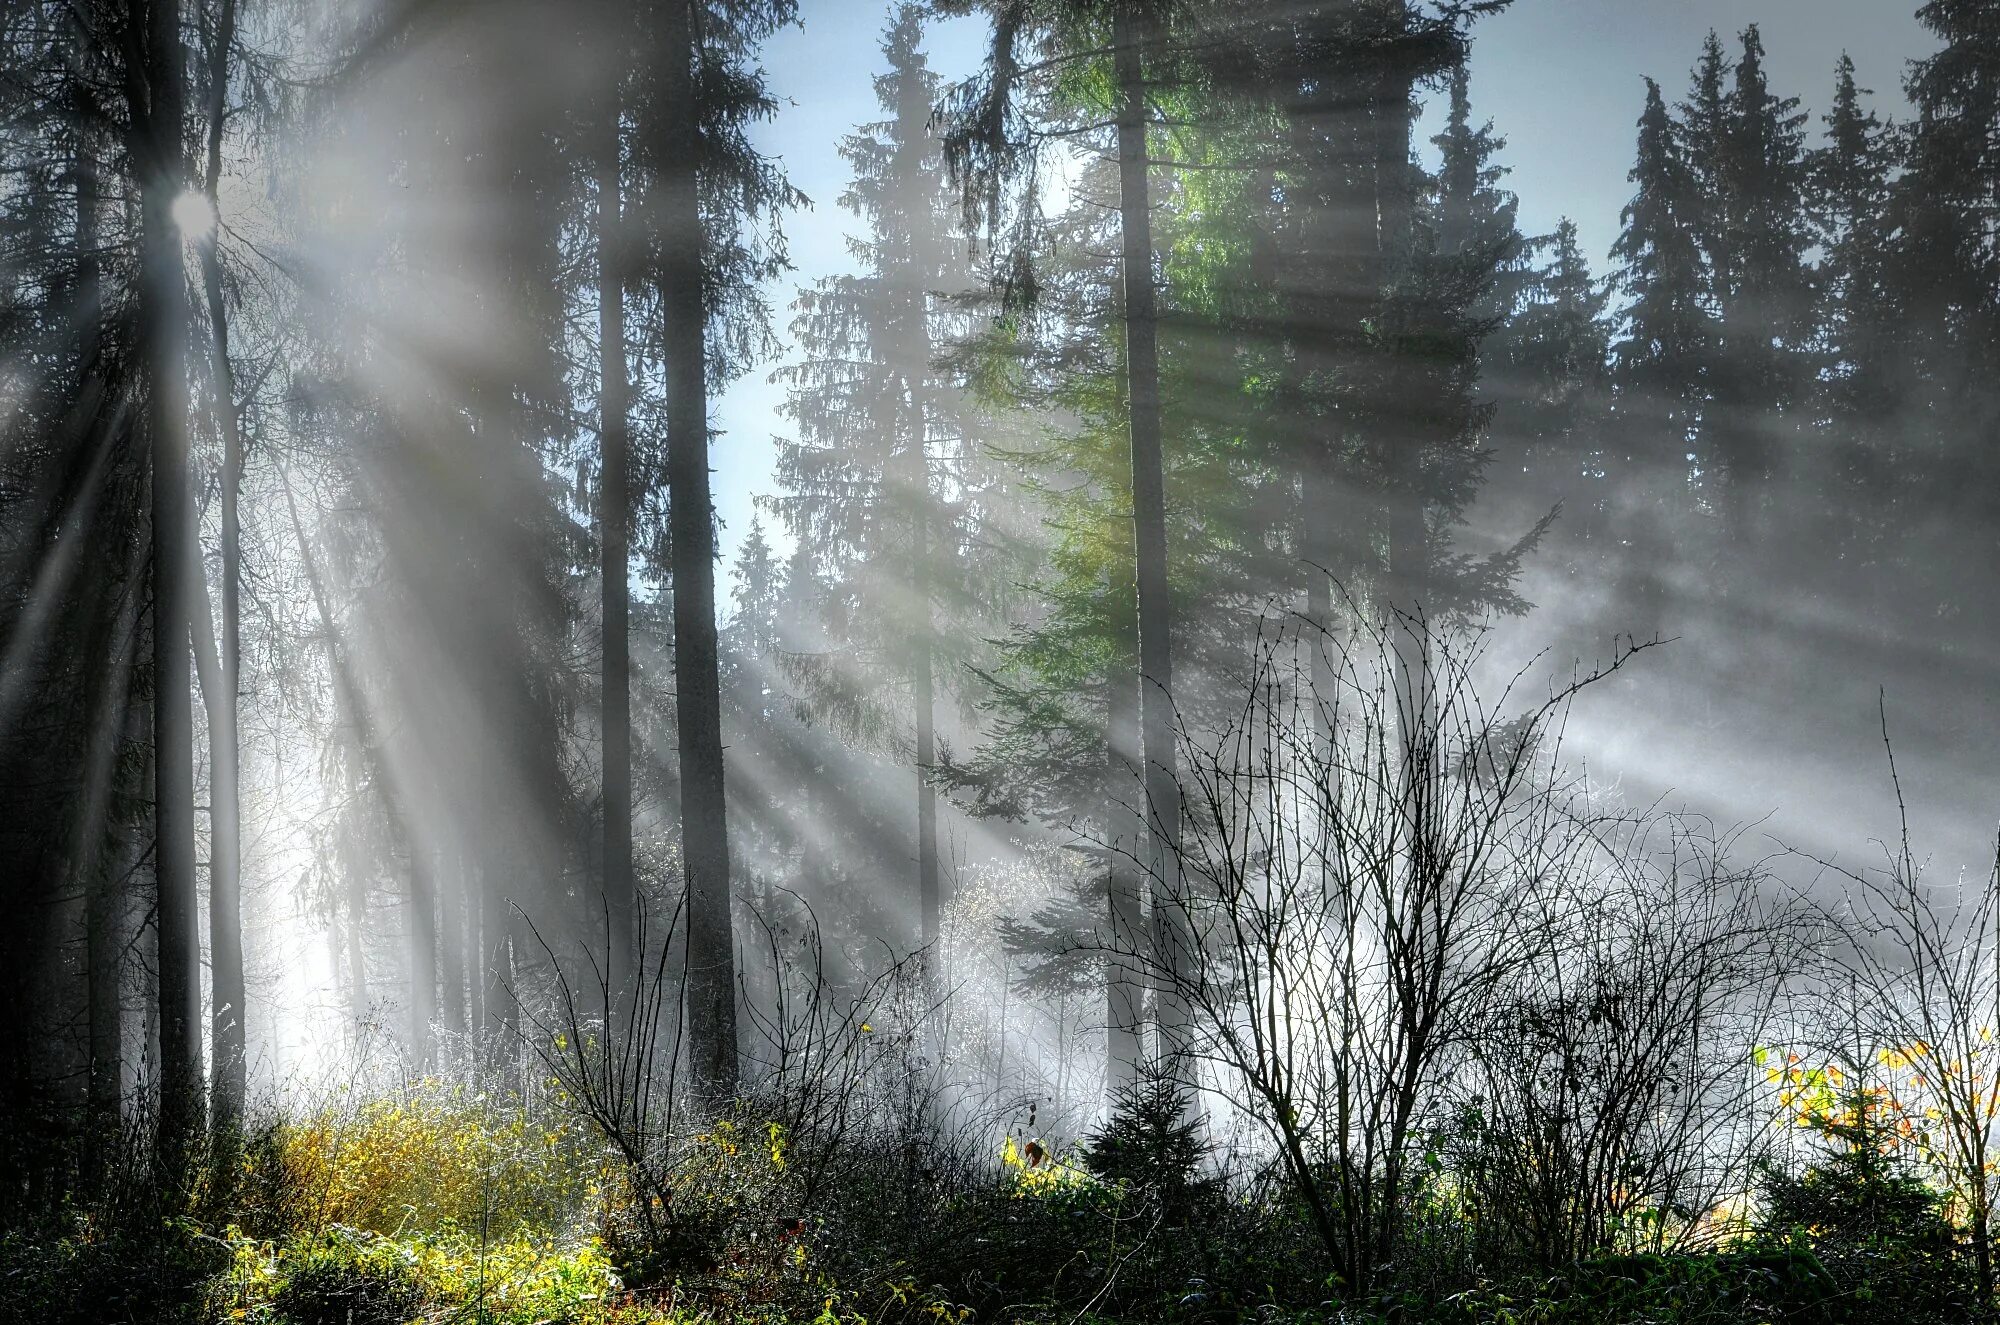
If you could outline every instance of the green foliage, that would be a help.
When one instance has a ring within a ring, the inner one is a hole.
[[[1202,1138],[1203,1122],[1195,1115],[1188,1092],[1171,1077],[1150,1073],[1117,1094],[1110,1117],[1088,1140],[1082,1157],[1086,1169],[1105,1182],[1122,1186],[1156,1202],[1171,1223],[1183,1222],[1214,1193],[1216,1183],[1199,1172],[1209,1149]]]
[[[115,1321],[168,1325],[201,1320],[202,1285],[223,1267],[224,1251],[188,1221],[137,1212],[117,1215],[73,1214],[61,1220],[0,1234],[0,1325],[106,1325]]]
[[[1481,1289],[1453,1298],[1441,1318],[1485,1325],[1762,1325],[1807,1325],[1847,1318],[1836,1313],[1836,1286],[1815,1257],[1806,1250],[1758,1247],[1720,1253],[1618,1256],[1585,1262],[1566,1274],[1525,1289]]]
[[[458,1231],[419,1231],[392,1237],[344,1226],[271,1243],[230,1231],[231,1268],[210,1290],[212,1313],[225,1318],[290,1325],[396,1325],[443,1311],[501,1325],[529,1325],[543,1321],[608,1321],[625,1301],[620,1282],[598,1242],[521,1237],[489,1242]]]
[[[398,1256],[356,1254],[352,1246],[336,1244],[311,1248],[279,1281],[269,1303],[274,1316],[293,1325],[402,1325],[422,1310],[426,1299],[407,1262]]]
[[[1867,1108],[1860,1108],[1860,1124],[1828,1127],[1837,1145],[1797,1175],[1769,1168],[1763,1179],[1761,1233],[1778,1247],[1809,1249],[1823,1265],[1842,1297],[1882,1324],[1969,1318],[1975,1298],[1962,1239],[1950,1220],[1946,1195],[1914,1175],[1870,1122]]]
[[[339,1224],[383,1234],[413,1228],[457,1227],[506,1237],[521,1229],[548,1231],[564,1227],[609,1172],[570,1119],[532,1114],[520,1104],[429,1082],[398,1098],[366,1100],[347,1107],[330,1107],[276,1127],[245,1155],[249,1191],[265,1195],[249,1226],[268,1234],[296,1227],[314,1229]]]

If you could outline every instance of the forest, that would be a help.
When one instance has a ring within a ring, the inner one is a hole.
[[[0,0],[0,1325],[250,1321],[256,1325],[1531,1325],[2000,1322],[2000,0],[634,0]]]

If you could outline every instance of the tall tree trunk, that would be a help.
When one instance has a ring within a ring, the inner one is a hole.
[[[1149,179],[1147,94],[1144,76],[1144,51],[1153,43],[1155,22],[1147,0],[1123,0],[1114,12],[1113,42],[1120,95],[1118,126],[1123,289],[1134,524],[1141,743],[1148,838],[1147,863],[1153,885],[1153,961],[1157,970],[1156,1005],[1163,1060],[1188,1048],[1188,1012],[1180,981],[1187,942],[1179,881],[1180,802],[1172,693],[1171,607],[1167,563],[1166,506]]]
[[[1141,802],[1138,688],[1129,682],[1128,666],[1136,671],[1135,647],[1128,637],[1123,654],[1113,669],[1107,696],[1107,815],[1111,821],[1106,866],[1109,935],[1106,942],[1107,1094],[1112,1097],[1137,1084],[1145,1053],[1143,969],[1139,963],[1148,949],[1138,864],[1145,831],[1137,807]],[[1113,593],[1133,594],[1130,583],[1113,585]]]
[[[928,595],[920,587],[922,610],[926,618],[914,652],[912,686],[916,722],[915,737],[915,768],[917,824],[917,885],[921,941],[925,950],[926,996],[928,1004],[935,1007],[942,985],[941,920],[942,905],[937,796],[931,777],[936,764],[934,647],[928,628]],[[926,520],[919,515],[916,552],[920,560],[927,556]]]
[[[202,276],[210,327],[211,385],[223,455],[219,496],[221,584],[221,613],[217,687],[213,697],[203,687],[208,716],[211,771],[209,928],[211,973],[212,1128],[227,1147],[241,1126],[246,1080],[246,1001],[241,912],[240,748],[238,723],[240,590],[241,572],[239,496],[243,466],[243,443],[229,351],[229,333],[217,234],[209,234],[200,245]],[[217,215],[231,48],[236,28],[236,0],[222,0],[208,56],[209,97],[204,191]]]
[[[91,744],[78,830],[77,881],[85,899],[87,1177],[90,1190],[97,1191],[110,1172],[118,1136],[123,1089],[122,986],[126,893],[110,824],[110,807],[123,794],[132,794],[120,769],[121,746],[132,738],[131,682],[139,662],[136,652],[140,594],[129,563],[121,584],[120,609],[104,618],[110,628],[92,654],[96,665],[87,727]],[[80,417],[91,420],[90,443],[109,455],[121,439],[104,431],[113,425],[104,408],[105,398],[98,144],[81,93],[89,37],[80,20],[75,24],[73,57],[78,95],[72,174],[75,197],[77,398],[87,404]]]
[[[613,996],[624,987],[634,968],[636,897],[633,869],[628,567],[629,557],[629,393],[626,358],[619,112],[615,80],[601,128],[597,166],[597,218],[601,458],[600,523],[602,618],[602,719],[603,905],[607,946],[606,973]]]
[[[201,1112],[201,1043],[198,1027],[199,926],[195,872],[192,683],[188,628],[193,550],[185,351],[190,315],[180,239],[172,208],[186,181],[181,137],[184,87],[180,0],[155,0],[146,12],[144,93],[132,106],[140,140],[133,156],[139,177],[142,217],[141,327],[152,473],[155,862],[160,1061],[158,1157],[170,1201],[186,1179]]]
[[[441,993],[439,1012],[440,1026],[454,1038],[462,1037],[468,1030],[465,946],[465,893],[461,850],[454,830],[447,828],[440,852],[437,885],[439,912],[438,952]]]
[[[700,139],[694,74],[699,46],[696,5],[691,0],[671,0],[661,9],[664,41],[662,81],[667,123],[661,272],[667,405],[669,514],[683,855],[687,890],[688,937],[687,1018],[692,1073],[697,1092],[711,1102],[724,1101],[735,1091],[738,1070],[731,890],[725,803],[714,576],[715,543],[709,469],[705,363],[704,233],[697,174]]]
[[[472,1023],[480,1041],[480,1062],[485,1069],[497,1066],[498,1045],[501,1028],[500,960],[504,949],[504,939],[496,922],[496,907],[489,882],[482,873],[476,878],[468,911],[468,937],[474,963],[470,981]]]
[[[919,944],[923,951],[923,989],[927,1009],[937,1006],[943,982],[941,940],[941,882],[938,841],[938,805],[931,777],[936,764],[936,712],[935,643],[928,567],[930,555],[930,473],[927,452],[927,421],[919,369],[911,368],[904,382],[904,496],[911,510],[911,591],[914,604],[910,665],[913,717],[917,844],[916,906]],[[909,313],[910,345],[917,366],[928,362],[924,292],[918,290]]]
[[[133,794],[120,770],[120,751],[135,735],[129,729],[136,706],[131,704],[130,683],[137,665],[137,622],[140,594],[129,580],[122,588],[119,609],[108,617],[103,648],[95,651],[100,673],[93,681],[89,711],[90,743],[83,801],[79,811],[75,879],[84,898],[85,951],[87,1163],[91,1189],[96,1190],[111,1171],[118,1136],[123,1088],[122,1019],[123,951],[127,941],[124,876],[109,811],[120,796]]]
[[[409,855],[406,931],[409,993],[409,1027],[412,1061],[421,1070],[429,1070],[435,1063],[435,1028],[438,1017],[438,905],[437,860],[428,845],[405,824],[402,833]]]

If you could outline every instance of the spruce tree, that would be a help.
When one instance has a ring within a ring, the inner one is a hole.
[[[898,10],[882,44],[888,67],[874,88],[886,118],[848,137],[839,149],[855,175],[841,202],[865,227],[848,245],[857,268],[800,294],[794,327],[805,361],[778,374],[791,388],[785,409],[799,433],[779,454],[777,508],[800,546],[810,549],[829,585],[826,622],[833,653],[795,660],[794,674],[816,712],[836,723],[847,738],[886,743],[899,749],[914,788],[915,868],[908,899],[913,945],[934,954],[940,934],[942,891],[936,786],[939,704],[959,686],[962,665],[981,630],[968,566],[984,508],[985,458],[969,399],[935,362],[935,348],[951,340],[963,320],[958,299],[973,286],[955,198],[922,182],[941,179],[944,160],[927,127],[939,87],[921,52],[921,11],[907,4]]]
[[[1770,499],[1769,486],[1796,440],[1799,406],[1809,387],[1805,347],[1812,304],[1807,252],[1813,241],[1805,209],[1806,167],[1802,129],[1806,119],[1796,99],[1775,97],[1767,85],[1761,36],[1754,24],[1742,33],[1742,51],[1725,104],[1722,138],[1710,145],[1703,133],[1689,136],[1715,157],[1696,156],[1696,174],[1708,182],[1711,298],[1718,317],[1717,353],[1711,358],[1709,455],[1730,487],[1731,534],[1742,540],[1755,535],[1756,511]]]
[[[1887,622],[1892,539],[1903,508],[1898,434],[1890,418],[1893,402],[1892,314],[1887,302],[1884,270],[1892,252],[1884,226],[1894,148],[1889,131],[1863,99],[1871,94],[1857,85],[1853,60],[1844,54],[1837,64],[1832,108],[1824,118],[1825,140],[1808,158],[1808,194],[1820,257],[1814,276],[1815,307],[1812,352],[1817,373],[1810,419],[1820,442],[1814,489],[1818,499],[1816,543],[1842,548],[1847,565],[1844,587],[1869,605],[1866,618]]]
[[[1940,42],[1938,51],[1913,65],[1905,88],[1915,114],[1903,137],[1902,169],[1891,188],[1886,217],[1885,274],[1897,419],[1907,432],[1908,451],[1898,461],[1909,480],[1909,562],[1927,582],[1916,594],[1905,594],[1921,616],[1947,615],[1971,626],[1961,645],[1974,657],[1988,657],[2000,641],[2000,608],[1982,581],[1963,575],[1962,568],[1989,565],[2000,552],[2000,452],[1989,440],[2000,397],[1993,365],[2000,360],[2000,244],[1994,237],[1993,217],[2000,208],[2000,30],[1991,0],[1932,0],[1918,11],[1919,22]]]
[[[1623,229],[1613,248],[1613,289],[1624,298],[1611,349],[1613,463],[1625,478],[1623,599],[1640,614],[1634,628],[1656,629],[1666,608],[1660,565],[1670,554],[1669,530],[1682,525],[1690,508],[1693,447],[1703,411],[1714,330],[1699,234],[1703,200],[1658,85],[1649,79],[1631,180],[1636,192],[1622,213]]]
[[[1604,433],[1610,331],[1608,290],[1592,274],[1574,223],[1565,217],[1551,234],[1528,241],[1514,309],[1493,340],[1488,377],[1498,402],[1495,427],[1496,474],[1491,497],[1521,517],[1535,518],[1554,505],[1562,510],[1553,540],[1564,572],[1594,583],[1610,550],[1614,484],[1620,476],[1612,465]]]

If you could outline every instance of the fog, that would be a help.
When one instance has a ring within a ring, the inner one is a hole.
[[[1992,967],[2000,537],[2000,251],[1988,9],[1865,5],[945,0],[886,8],[773,0],[460,6],[419,0],[13,0],[0,6],[0,796],[9,1109],[62,1138],[56,1168],[20,1162],[20,1191],[82,1190],[109,1132],[137,1135],[169,1171],[341,1091],[477,1090],[599,1130],[649,1211],[680,1119],[780,1107],[799,1137],[831,1081],[944,1192],[954,1147],[1081,1146],[1151,1083],[1170,1082],[1224,1175],[1278,1174],[1343,1293],[1397,1281],[1408,1191],[1499,1180],[1437,1158],[1465,1110],[1541,1107],[1507,1062],[1677,1083],[1636,1106],[1658,1182],[1637,1198],[1596,1168],[1562,1180],[1604,1200],[1533,1251],[1558,1260],[1621,1248],[1630,1200],[1699,1241],[1793,1145],[1735,1081],[1753,1048],[1858,1043],[1827,992],[1874,980],[1881,1045],[1918,1035],[1902,980],[1931,960],[1962,974],[1942,1021],[1973,1046]],[[1988,1176],[1925,1151],[1926,1178],[1985,1219]],[[1598,1026],[1621,998],[1661,1016],[1641,1063]]]

